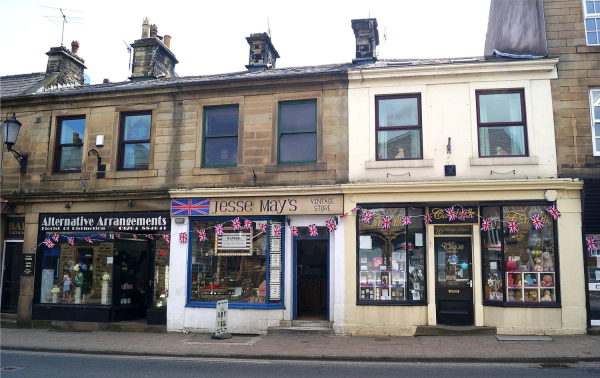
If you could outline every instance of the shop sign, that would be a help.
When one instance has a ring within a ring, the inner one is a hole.
[[[464,221],[457,219],[450,221],[448,218],[445,210],[452,205],[447,206],[433,207],[429,207],[429,213],[431,213],[433,217],[431,224],[454,224],[458,225],[463,224],[479,224],[479,214],[477,206],[468,206],[462,207],[455,206],[454,209],[458,214],[463,209],[469,210],[469,214]]]
[[[215,336],[223,335],[228,333],[228,300],[221,300],[216,303],[216,319]]]
[[[170,231],[170,220],[168,212],[139,212],[117,213],[96,213],[74,214],[40,214],[40,231],[46,231],[70,232],[77,231],[136,231],[140,232],[157,231]]]
[[[459,225],[455,226],[454,225],[450,226],[434,226],[434,235],[438,236],[439,235],[466,235],[472,233],[472,226],[466,225]]]
[[[6,222],[5,235],[5,239],[24,239],[25,222],[25,218],[7,218]]]
[[[322,215],[329,214],[343,214],[343,195],[316,195],[314,196],[290,196],[270,197],[226,198],[204,199],[182,199],[172,200],[171,209],[171,216],[219,216],[242,215],[275,215],[316,214]]]
[[[24,276],[33,276],[34,274],[35,260],[35,254],[23,254],[22,266],[22,270],[21,275]]]
[[[217,235],[217,243],[215,243],[215,255],[220,256],[252,256],[253,238],[253,230],[234,231],[232,227],[224,227],[225,233],[222,235]]]

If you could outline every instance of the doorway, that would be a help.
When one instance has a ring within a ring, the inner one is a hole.
[[[471,238],[435,238],[436,277],[436,301],[437,323],[449,325],[473,325],[474,320],[473,311],[472,268],[471,254]]]
[[[21,242],[12,242],[6,241],[4,251],[5,251],[3,271],[2,296],[1,305],[1,311],[7,313],[17,313],[21,274],[23,243]]]
[[[328,320],[328,239],[296,239],[295,244],[296,260],[295,280],[296,284],[295,303],[295,318],[309,320]]]

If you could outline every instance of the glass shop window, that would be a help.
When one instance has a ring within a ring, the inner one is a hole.
[[[368,304],[380,301],[397,303],[420,302],[426,301],[425,264],[425,249],[423,244],[425,231],[422,217],[424,213],[424,208],[370,208],[365,209],[373,213],[374,217],[370,224],[361,221],[361,216],[356,217],[359,224],[358,267],[358,303],[363,304]],[[401,221],[403,216],[410,216],[412,221],[411,225],[403,226]],[[384,229],[385,216],[391,217],[391,224],[389,229]]]

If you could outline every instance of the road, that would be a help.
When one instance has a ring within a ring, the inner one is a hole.
[[[441,377],[446,378],[461,377],[507,377],[548,378],[589,377],[600,376],[600,363],[582,363],[569,366],[565,369],[554,369],[542,368],[537,364],[440,364],[340,362],[306,361],[277,361],[175,358],[101,356],[95,355],[2,351],[0,377],[5,378],[30,377],[43,378],[48,377],[75,378],[94,377],[157,377],[161,378],[176,377],[287,377],[341,377],[345,378],[400,377]]]

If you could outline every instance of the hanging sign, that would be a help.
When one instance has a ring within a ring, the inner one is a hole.
[[[221,235],[217,235],[217,243],[215,243],[215,256],[252,256],[253,252],[253,229],[247,230],[236,231],[231,227],[224,227],[224,233]]]

